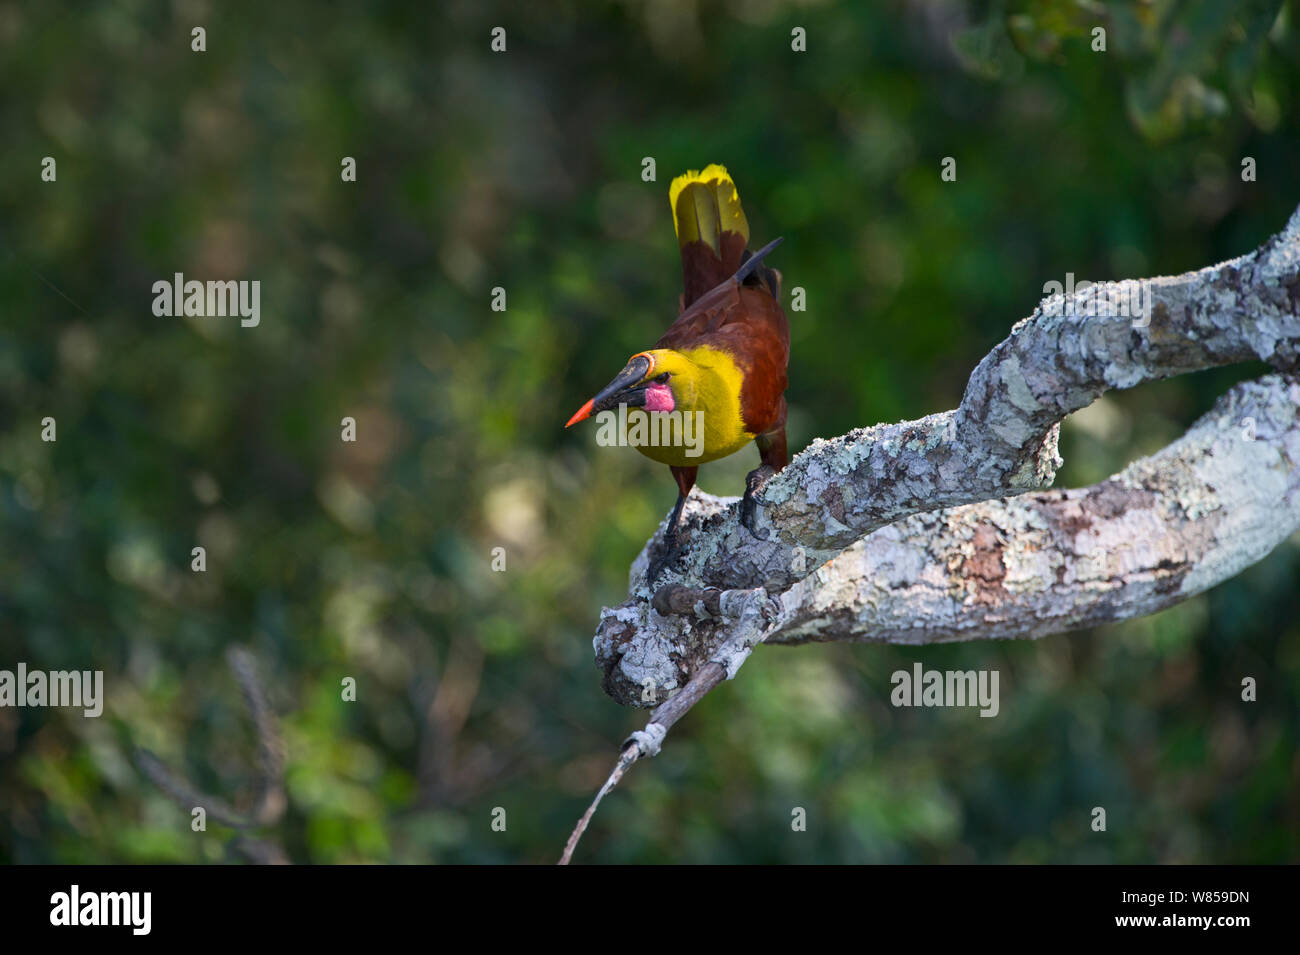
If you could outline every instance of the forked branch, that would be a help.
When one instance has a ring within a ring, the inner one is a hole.
[[[644,574],[660,536],[651,539],[633,566],[628,601],[603,611],[594,646],[607,693],[628,706],[657,706],[646,729],[627,742],[602,797],[638,757],[656,753],[668,727],[723,678],[731,678],[758,643],[848,640],[917,644],[955,640],[1039,636],[1152,613],[1203,591],[1259,561],[1300,525],[1300,208],[1283,231],[1246,256],[1179,276],[1100,284],[1044,299],[974,370],[959,408],[912,422],[876,426],[812,444],[762,490],[758,525],[773,532],[759,541],[738,525],[737,500],[695,493],[682,513],[686,557],[649,593]],[[1047,492],[1061,463],[1056,443],[1061,421],[1108,390],[1254,359],[1264,360],[1280,372],[1233,388],[1177,442],[1091,488]],[[565,851],[569,858],[594,804]]]

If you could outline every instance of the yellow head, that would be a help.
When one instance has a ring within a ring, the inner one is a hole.
[[[754,437],[745,430],[740,411],[741,372],[729,355],[717,349],[699,347],[688,350],[654,349],[633,355],[621,373],[576,412],[566,425],[570,426],[600,412],[627,406],[627,421],[635,425],[640,412],[677,412],[698,421],[702,436],[702,447],[689,455],[659,446],[637,446],[638,450],[655,460],[680,466],[699,464],[729,455]]]
[[[631,356],[623,370],[603,389],[579,409],[567,423],[566,428],[586,419],[592,414],[626,405],[630,408],[640,408],[646,411],[698,411],[701,397],[714,383],[706,380],[711,372],[686,354],[672,349],[654,349]]]

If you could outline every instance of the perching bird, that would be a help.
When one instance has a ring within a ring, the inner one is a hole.
[[[619,374],[571,417],[566,428],[596,413],[626,405],[629,431],[646,412],[702,412],[703,446],[638,445],[639,451],[654,460],[669,465],[680,492],[668,523],[664,553],[650,574],[651,583],[676,555],[676,530],[683,505],[695,483],[699,465],[731,455],[752,440],[758,445],[761,465],[748,475],[740,520],[753,534],[754,494],[788,463],[785,429],[789,327],[779,303],[781,274],[763,265],[763,259],[782,239],[776,239],[756,253],[748,252],[749,230],[736,187],[726,169],[713,163],[700,172],[691,171],[673,180],[669,195],[680,252],[684,290],[679,303],[679,317],[651,349],[633,355]]]

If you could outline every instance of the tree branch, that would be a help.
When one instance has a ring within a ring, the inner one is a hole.
[[[252,806],[246,811],[241,811],[218,797],[202,792],[170,769],[150,751],[142,748],[135,751],[135,761],[140,771],[186,812],[201,807],[216,821],[231,828],[245,830],[271,825],[279,821],[288,805],[283,785],[284,755],[276,718],[267,701],[251,653],[242,647],[231,647],[227,654],[227,661],[239,685],[254,724],[258,746],[258,784]],[[231,845],[254,862],[287,862],[287,858],[278,844],[242,835]]]
[[[742,608],[778,593],[783,615],[818,591],[825,606],[828,581],[843,584],[845,563],[874,552],[852,545],[887,526],[927,544],[945,509],[1028,494],[1050,485],[1061,462],[1055,445],[1061,419],[1106,391],[1200,369],[1259,358],[1283,369],[1294,369],[1300,359],[1300,214],[1298,209],[1285,230],[1249,255],[1177,277],[1101,285],[1046,299],[976,366],[959,409],[916,421],[858,429],[836,439],[816,441],[763,489],[757,525],[770,531],[769,540],[757,540],[738,525],[736,500],[693,493],[683,512],[684,561],[665,572],[657,601],[644,584],[649,557],[662,545],[657,534],[634,563],[628,601],[604,612],[594,642],[607,693],[626,705],[649,706],[688,683],[693,673],[736,637]],[[1260,403],[1251,470],[1234,475],[1239,484],[1264,480],[1258,456],[1266,446],[1277,450],[1288,426],[1263,392],[1242,392],[1239,400]],[[1163,452],[1151,460],[1171,486],[1197,479],[1193,462]],[[1041,517],[1048,502],[1033,497],[1019,509],[1003,501],[1005,533],[1025,532],[1024,507]],[[1151,289],[1144,315],[1117,315],[1135,285]],[[942,637],[941,626],[929,615],[902,629]],[[1198,559],[1185,573],[1194,580],[1221,566]],[[682,593],[715,594],[684,615]],[[1217,484],[1214,504],[1236,509],[1225,485]],[[1051,569],[1074,580],[1077,555]],[[1097,499],[1116,502],[1115,487],[1104,481]],[[830,578],[818,570],[844,553],[841,565]],[[1059,507],[1076,507],[1082,492],[1069,492]],[[1136,510],[1141,497],[1131,494],[1121,503]],[[1244,540],[1227,545],[1244,555],[1250,550]],[[817,571],[819,583],[795,587]],[[1270,377],[1267,390],[1290,387]],[[931,514],[930,520],[902,523],[918,514]],[[1150,612],[1137,601],[1128,614]],[[812,640],[812,622],[798,632]],[[1199,440],[1211,440],[1203,420]],[[790,624],[777,624],[783,639]]]
[[[1216,585],[1263,557],[1300,526],[1300,215],[1298,208],[1283,231],[1249,255],[1180,276],[1098,284],[1047,297],[973,371],[958,409],[911,422],[879,425],[811,444],[759,494],[758,541],[738,524],[738,499],[695,493],[686,502],[679,531],[686,554],[652,595],[644,579],[651,555],[662,547],[662,526],[633,564],[627,602],[603,610],[594,645],[606,692],[628,706],[658,706],[645,729],[625,743],[618,764],[566,847],[566,862],[597,804],[638,757],[656,754],[668,727],[724,678],[731,679],[758,643],[848,640],[917,644],[955,640],[1038,636],[1153,613]],[[1091,488],[1047,492],[1062,462],[1056,449],[1060,422],[1109,390],[1258,358],[1282,372],[1234,387],[1178,441]]]
[[[1031,638],[1154,613],[1206,590],[1255,563],[1300,527],[1300,377],[1272,375],[1234,387],[1177,442],[1102,482],[1083,489],[1043,492],[916,515],[867,536],[781,596],[782,611],[767,640],[789,644],[811,640],[858,640],[910,644],[972,639]]]

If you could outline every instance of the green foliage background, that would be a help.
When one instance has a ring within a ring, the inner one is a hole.
[[[622,600],[629,564],[675,498],[669,475],[630,450],[595,448],[592,430],[563,431],[565,418],[675,316],[679,274],[665,191],[673,174],[717,160],[735,174],[756,239],[786,236],[774,264],[808,293],[808,312],[792,314],[791,447],[877,421],[912,418],[956,406],[970,368],[1041,298],[1043,282],[1178,273],[1248,251],[1280,228],[1300,200],[1300,10],[1295,3],[1021,3],[636,0],[506,4],[118,2],[0,4],[0,667],[103,669],[108,705],[98,721],[65,710],[0,709],[0,858],[15,862],[214,861],[231,858],[231,832],[213,823],[205,834],[133,768],[130,747],[145,745],[206,790],[246,802],[255,784],[254,740],[223,650],[241,642],[255,650],[285,731],[289,812],[263,835],[300,862],[552,862],[622,741],[645,717],[603,697],[589,644],[600,606]],[[1041,641],[908,649],[868,646],[766,648],[697,708],[603,806],[577,857],[596,862],[1275,862],[1300,860],[1300,551],[1295,538],[1233,581],[1156,617]],[[1062,486],[1089,483],[1169,441],[1252,366],[1112,394],[1064,425]],[[1002,716],[889,707],[889,673],[913,663],[1002,671]],[[262,281],[262,323],[154,317],[151,284],[174,274]],[[703,470],[704,489],[737,495],[754,453]],[[1242,677],[1259,680],[1259,703],[1239,702]],[[361,440],[341,443],[339,420],[355,416]],[[507,53],[489,51],[491,27],[507,28]],[[340,182],[341,157],[357,158],[358,182]],[[957,158],[958,182],[940,182],[941,157]],[[196,543],[209,553],[205,575],[188,569]],[[790,832],[791,807],[807,809],[808,832]],[[190,51],[191,27],[207,28],[207,53]],[[507,573],[489,571],[494,546],[507,547]],[[57,183],[38,178],[45,155],[57,157]],[[1110,814],[1104,835],[1087,825],[1096,805]],[[39,440],[45,415],[57,418],[57,443]],[[807,29],[807,53],[790,52],[793,27]],[[358,680],[358,702],[340,702],[345,676]],[[1107,27],[1107,53],[1090,49],[1095,25]],[[641,181],[642,157],[656,158],[658,181]],[[496,285],[509,294],[504,314],[488,308]],[[1258,181],[1240,181],[1244,156],[1257,160]],[[490,830],[492,808],[507,809],[507,831]]]

